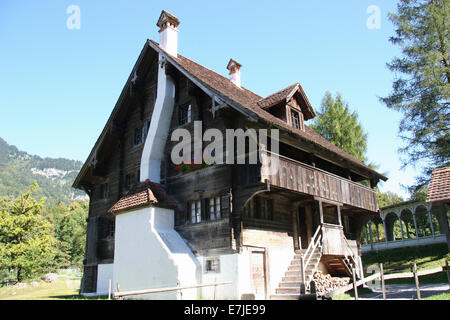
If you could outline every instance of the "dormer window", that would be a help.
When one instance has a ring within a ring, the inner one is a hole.
[[[299,129],[300,127],[300,122],[299,113],[297,111],[291,110],[291,118],[293,127]]]
[[[284,121],[294,128],[301,130],[305,130],[304,121],[307,121],[315,117],[315,113],[299,83],[297,83],[258,101],[257,105],[264,110],[270,113],[274,116]]]
[[[303,117],[302,113],[296,110],[292,109],[290,109],[291,117],[291,123],[294,128],[298,129],[303,130]]]

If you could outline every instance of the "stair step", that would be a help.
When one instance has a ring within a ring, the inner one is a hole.
[[[290,265],[292,266],[288,266],[288,271],[296,271],[301,273],[301,265]],[[311,272],[315,267],[315,265],[308,265],[308,266],[305,270],[306,273]]]
[[[276,290],[276,294],[300,294],[300,287],[294,287],[290,288],[277,288]]]
[[[279,288],[300,288],[301,283],[300,281],[296,282],[286,282],[282,281],[279,285]]]
[[[301,272],[301,266],[299,265],[290,265],[292,266],[288,266],[288,271],[294,271]]]
[[[294,259],[291,261],[291,265],[301,265],[301,259]],[[309,264],[315,264],[320,260],[319,257],[314,258],[314,257],[310,259]]]
[[[301,275],[296,274],[296,275],[291,276],[287,275],[284,277],[282,277],[282,282],[301,282],[302,280],[302,279]]]
[[[300,296],[300,294],[274,294],[276,295],[271,295],[270,298],[272,300],[299,300]]]
[[[297,270],[289,271],[289,270],[285,272],[285,277],[300,277],[301,279],[301,271],[295,271]]]

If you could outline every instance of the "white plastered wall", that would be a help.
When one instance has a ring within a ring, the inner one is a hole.
[[[113,265],[112,263],[110,264],[100,264],[98,265],[97,274],[97,285],[96,294],[99,295],[107,295],[108,293],[109,287],[109,283],[110,279],[112,285],[113,273]]]
[[[145,208],[119,215],[116,218],[115,249],[115,257],[113,278],[114,289],[120,284],[120,291],[126,291],[163,288],[194,285],[198,284],[200,279],[200,264],[181,237],[173,228],[173,210],[154,207]],[[190,289],[180,292],[176,291],[132,296],[133,299],[198,299],[198,289]]]

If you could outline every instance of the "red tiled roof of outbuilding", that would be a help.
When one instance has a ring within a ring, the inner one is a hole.
[[[427,198],[427,202],[431,202],[450,201],[450,167],[443,167],[433,171]]]
[[[136,185],[123,197],[107,212],[115,214],[128,210],[152,205],[173,208],[177,207],[176,206],[175,202],[168,196],[161,184],[152,182],[149,179]]]

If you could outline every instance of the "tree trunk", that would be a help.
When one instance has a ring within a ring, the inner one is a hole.
[[[18,267],[17,272],[17,281],[20,282],[21,282],[22,278],[22,268],[20,267]]]

